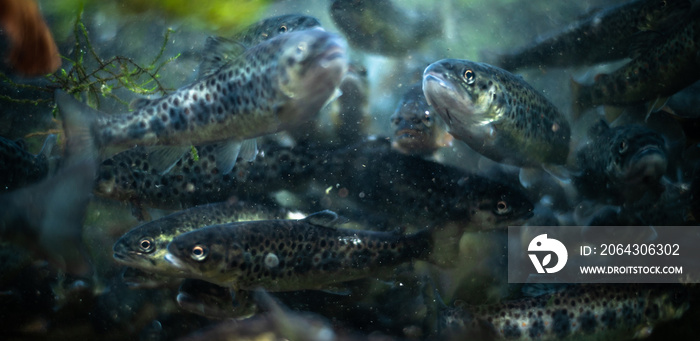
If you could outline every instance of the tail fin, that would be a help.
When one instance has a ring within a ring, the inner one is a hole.
[[[64,91],[57,90],[55,94],[55,101],[62,116],[63,120],[63,126],[66,139],[65,166],[79,163],[86,160],[97,162],[99,157],[98,153],[100,146],[96,142],[93,133],[95,125],[99,117],[103,114],[80,102]]]
[[[23,244],[58,267],[73,274],[84,275],[91,269],[84,256],[82,237],[83,221],[93,184],[97,165],[89,160],[60,169],[58,174],[39,183],[0,197],[0,203],[7,211],[0,213],[0,237]]]
[[[464,231],[457,223],[450,223],[440,226],[436,226],[424,231],[429,233],[432,240],[432,248],[427,256],[427,261],[441,267],[445,268],[454,267],[459,255],[459,244]]]

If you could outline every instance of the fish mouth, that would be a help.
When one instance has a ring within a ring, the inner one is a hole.
[[[436,143],[432,140],[430,135],[422,131],[414,129],[401,129],[396,132],[393,138],[392,147],[405,154],[421,154],[434,152],[438,147]]]
[[[322,48],[322,52],[318,53],[315,57],[310,60],[310,65],[316,65],[324,69],[327,69],[335,67],[339,67],[343,69],[344,73],[348,70],[348,64],[346,56],[347,45],[343,39],[335,35],[331,35],[326,40]]]
[[[113,258],[118,262],[124,264],[130,265],[134,263],[138,260],[140,259],[139,254],[134,252],[114,252],[113,254]]]
[[[183,271],[188,270],[188,268],[187,264],[182,261],[171,253],[167,253],[164,257],[165,260],[178,269]]]
[[[635,154],[630,161],[630,165],[624,175],[625,182],[629,184],[652,184],[660,179],[666,172],[668,162],[665,153],[659,148],[655,146],[646,146]]]
[[[420,130],[416,129],[406,128],[407,129],[403,129],[396,131],[395,136],[394,134],[395,139],[422,139],[426,137],[427,135],[426,133]]]
[[[424,74],[422,86],[425,98],[428,104],[435,108],[436,112],[444,119],[449,126],[453,126],[458,120],[453,113],[455,110],[462,111],[471,107],[471,99],[456,87],[454,83],[448,80],[441,74],[430,70],[430,66]]]

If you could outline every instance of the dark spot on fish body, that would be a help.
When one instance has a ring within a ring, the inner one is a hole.
[[[545,325],[542,319],[541,318],[537,318],[532,323],[531,321],[530,326],[527,331],[527,332],[530,338],[535,339],[539,339],[544,334],[545,330]]]
[[[585,334],[592,334],[595,330],[597,326],[597,321],[595,315],[590,311],[586,311],[579,316],[578,319],[581,329]]]
[[[606,309],[606,311],[602,314],[601,319],[602,324],[607,328],[611,330],[611,329],[615,329],[617,320],[615,311],[611,309]]]
[[[365,268],[370,265],[371,259],[371,252],[367,249],[361,249],[351,253],[350,262],[351,262],[350,266],[354,268],[360,269]]]
[[[571,322],[566,310],[564,309],[558,309],[551,314],[552,318],[552,330],[555,335],[559,338],[563,338],[570,334],[571,330]]]
[[[621,310],[621,318],[623,322],[627,325],[631,325],[638,322],[640,320],[639,318],[632,307],[631,308],[629,304],[624,304]]]
[[[506,320],[505,326],[503,328],[503,334],[505,339],[516,339],[521,337],[521,331],[519,327],[515,324],[510,324],[510,320]]]

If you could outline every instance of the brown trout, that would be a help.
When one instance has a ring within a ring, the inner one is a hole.
[[[583,85],[572,80],[572,91],[574,99],[574,113],[576,117],[585,109],[599,105],[622,106],[641,103],[649,103],[652,110],[661,107],[668,97],[685,88],[700,79],[700,10],[694,10],[688,19],[677,23],[674,27],[666,32],[649,35],[647,44],[648,48],[642,51],[631,61],[609,74],[601,74],[596,76],[593,84]]]
[[[660,322],[680,318],[688,308],[688,304],[678,292],[685,291],[680,287],[668,287],[633,284],[614,284],[610,285],[595,285],[573,286],[556,293],[485,306],[464,306],[448,309],[442,313],[440,324],[444,327],[443,334],[448,340],[470,338],[496,340],[547,340],[570,339],[615,340],[647,336],[653,327]]]
[[[206,42],[203,50],[202,61],[199,68],[199,78],[203,78],[212,74],[250,48],[266,40],[271,39],[281,34],[309,29],[321,26],[319,20],[313,17],[295,14],[288,14],[267,18],[251,25],[229,38],[223,37],[209,37]]]
[[[209,203],[226,201],[233,197],[242,200],[256,202],[266,201],[270,193],[283,189],[293,189],[304,185],[304,179],[310,178],[309,174],[315,171],[313,167],[308,167],[309,162],[314,161],[316,151],[300,145],[295,148],[281,145],[275,142],[266,140],[259,145],[260,151],[253,163],[239,158],[236,164],[236,170],[228,174],[222,174],[217,167],[217,156],[213,145],[196,147],[197,155],[188,153],[172,167],[168,174],[161,174],[153,168],[149,160],[147,151],[141,147],[125,151],[105,161],[100,165],[94,193],[101,197],[132,203],[138,213],[147,207],[176,210]]]
[[[226,64],[214,73],[169,95],[140,106],[136,111],[127,114],[106,116],[86,106],[64,92],[57,92],[56,101],[63,116],[67,137],[76,141],[94,140],[100,150],[111,147],[123,150],[135,146],[159,146],[149,157],[154,167],[160,171],[166,171],[189,150],[192,144],[217,144],[217,166],[224,175],[232,169],[241,147],[241,141],[295,127],[313,118],[336,91],[347,69],[346,42],[338,36],[318,29],[312,29],[282,34],[252,47],[239,57]],[[249,146],[244,156],[255,156],[255,148]]]
[[[260,287],[270,291],[293,291],[307,289],[320,289],[333,284],[371,276],[393,268],[397,265],[415,260],[426,260],[441,265],[448,265],[458,251],[460,229],[426,229],[414,234],[405,235],[395,232],[380,232],[339,228],[345,221],[332,211],[321,211],[300,220],[273,220],[235,223],[211,226],[176,236],[169,245],[166,259],[190,278],[201,279],[222,286],[230,286],[237,290],[251,290]]]
[[[422,155],[429,156],[433,154],[440,148],[451,144],[452,135],[447,134],[443,122],[438,117],[433,108],[429,106],[424,96],[421,82],[411,86],[401,99],[395,112],[391,117],[391,126],[394,133],[392,140],[392,147],[403,153],[411,155]]]
[[[502,69],[486,64],[465,60],[445,59],[435,62],[426,68],[423,75],[423,91],[428,102],[447,124],[450,133],[484,156],[497,162],[519,166],[538,167],[544,164],[565,164],[569,151],[570,129],[567,121],[553,104],[522,79]]]
[[[615,205],[630,204],[641,199],[644,195],[658,195],[664,190],[660,179],[665,175],[668,163],[665,139],[660,134],[642,125],[626,125],[610,127],[604,121],[600,121],[589,130],[590,143],[586,145],[577,152],[577,165],[581,172],[573,177],[574,184],[581,194],[588,198],[596,199],[602,202]]]
[[[113,246],[113,256],[116,261],[122,264],[160,275],[179,276],[179,271],[171,266],[164,258],[167,251],[167,245],[172,239],[181,234],[207,226],[239,221],[279,219],[286,217],[287,211],[282,209],[276,210],[260,205],[253,205],[241,202],[224,202],[212,204],[203,205],[174,213],[159,219],[143,224],[132,229],[121,237]]]
[[[405,56],[413,50],[426,43],[432,38],[440,36],[442,32],[442,22],[436,12],[430,15],[416,11],[410,12],[394,4],[392,0],[333,0],[330,9],[331,17],[336,25],[347,37],[351,46],[368,52],[397,57]]]
[[[529,45],[512,52],[498,56],[492,63],[507,70],[534,67],[561,67],[589,65],[622,59],[630,56],[635,44],[643,39],[644,32],[661,30],[672,25],[690,9],[692,2],[685,0],[662,1],[654,0],[636,0],[594,11],[589,15],[569,25],[565,29],[537,39]]]

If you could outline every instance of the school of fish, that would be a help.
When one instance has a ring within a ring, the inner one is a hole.
[[[0,258],[0,310],[18,311],[0,331],[11,339],[42,338],[88,339],[114,334],[115,339],[169,340],[610,340],[666,336],[671,324],[685,338],[697,314],[699,288],[689,284],[573,284],[546,286],[509,284],[505,278],[508,226],[551,226],[679,225],[696,226],[700,207],[700,124],[696,97],[700,76],[700,11],[696,1],[628,0],[580,13],[567,24],[524,44],[502,45],[497,53],[485,45],[462,57],[451,48],[464,28],[484,29],[456,14],[477,5],[455,2],[430,5],[386,0],[332,0],[317,8],[269,4],[275,11],[234,34],[203,38],[192,76],[162,97],[133,99],[127,112],[109,113],[89,106],[78,88],[52,91],[58,129],[42,135],[42,148],[15,137],[0,137]],[[54,48],[29,63],[17,59],[21,27],[5,15],[0,18],[12,44],[9,62],[21,78],[56,69]],[[34,25],[46,30],[39,14]],[[538,30],[556,19],[536,24]],[[507,6],[526,6],[517,0]]]

